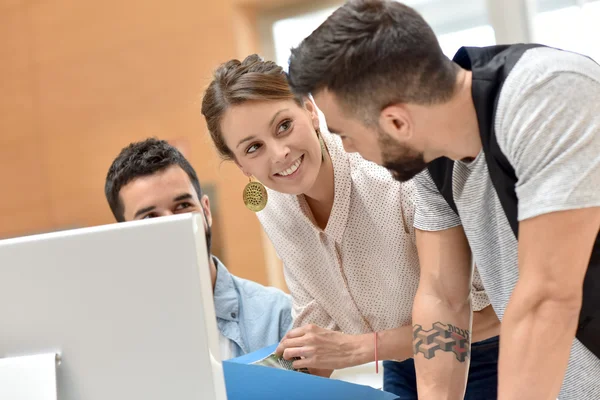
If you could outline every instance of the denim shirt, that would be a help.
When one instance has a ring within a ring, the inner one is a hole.
[[[291,297],[280,290],[272,287],[266,287],[251,281],[234,276],[226,268],[217,258],[213,256],[217,269],[217,273],[214,294],[214,302],[218,328],[223,335],[235,343],[234,358],[279,342],[291,327],[292,323],[291,310]]]

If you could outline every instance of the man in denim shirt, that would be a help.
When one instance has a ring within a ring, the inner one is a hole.
[[[113,162],[107,175],[105,187],[105,194],[113,214],[118,222],[129,221],[192,212],[201,212],[204,216],[206,237],[209,255],[211,248],[211,231],[212,219],[208,197],[202,194],[201,187],[194,169],[180,152],[165,141],[154,139],[148,139],[141,142],[133,143],[123,149]],[[211,253],[209,263],[214,296],[215,310],[220,337],[220,347],[222,360],[239,356],[279,342],[292,325],[290,296],[275,288],[267,287],[232,275],[220,261]]]

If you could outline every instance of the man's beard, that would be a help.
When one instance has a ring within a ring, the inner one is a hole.
[[[411,179],[426,168],[427,164],[424,159],[423,154],[415,151],[399,144],[385,133],[380,130],[378,140],[381,151],[383,166],[388,169],[393,177],[400,182],[404,182]]]

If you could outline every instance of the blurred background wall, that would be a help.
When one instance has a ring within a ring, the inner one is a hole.
[[[242,205],[241,192],[247,180],[232,164],[219,162],[209,141],[200,110],[201,95],[215,67],[226,60],[256,52],[285,65],[290,47],[296,45],[343,2],[324,0],[128,0],[80,1],[66,0],[0,0],[0,234],[1,238],[110,223],[114,221],[104,197],[103,186],[108,167],[121,148],[132,142],[153,136],[170,140],[190,159],[213,203],[215,252],[234,274],[266,284],[284,287],[280,263],[253,214]],[[600,1],[568,0],[408,0],[433,27],[446,54],[451,57],[460,46],[533,41],[585,53],[600,61]]]

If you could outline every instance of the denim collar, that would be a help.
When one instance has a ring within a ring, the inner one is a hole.
[[[239,299],[235,284],[232,276],[224,265],[216,256],[211,256],[216,267],[216,280],[213,297],[214,299],[216,317],[222,319],[229,321],[237,321],[239,317]]]

